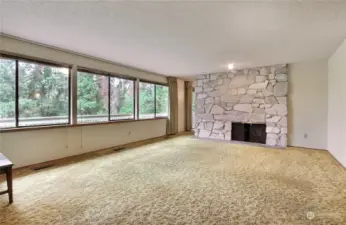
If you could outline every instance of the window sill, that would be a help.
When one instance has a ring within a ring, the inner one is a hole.
[[[126,123],[137,122],[146,121],[157,120],[168,119],[168,117],[155,117],[157,118],[140,119],[136,120],[132,119],[126,120],[117,120],[105,122],[87,123],[80,124],[76,124],[70,125],[72,124],[65,125],[67,124],[52,125],[38,126],[28,127],[10,128],[0,129],[0,133],[7,133],[14,132],[27,131],[44,130],[48,129],[65,128],[69,128],[87,126],[91,126],[106,125],[115,124]]]

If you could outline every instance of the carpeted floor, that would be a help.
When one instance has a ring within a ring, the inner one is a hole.
[[[308,150],[290,148],[286,150],[273,149],[196,139],[184,136],[118,152],[108,151],[81,158],[74,162],[67,162],[63,165],[36,172],[28,170],[17,170],[15,182],[15,204],[7,206],[7,196],[0,196],[0,225],[44,225],[57,224],[66,225],[79,224],[83,225],[90,224],[100,225],[113,224],[159,225],[170,224],[233,224],[275,224],[286,225],[315,224],[346,224],[346,171],[326,151]],[[6,188],[3,179],[0,183],[0,190]]]

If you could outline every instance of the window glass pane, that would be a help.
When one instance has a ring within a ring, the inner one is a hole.
[[[154,113],[155,113],[154,91],[155,90],[154,86],[156,85],[152,84],[143,82],[140,82],[139,85],[139,118],[142,119],[149,118],[153,118],[155,117]]]
[[[110,106],[111,120],[134,119],[134,81],[132,80],[123,79],[115,77],[111,77],[110,79],[111,85],[111,90],[110,88],[111,93],[110,98]]]
[[[108,77],[84,72],[78,72],[77,81],[77,96],[77,112],[78,116],[77,121],[79,123],[85,123],[104,122],[108,121]]]
[[[67,68],[54,67],[40,64],[23,62],[19,62],[19,116],[18,120],[19,126],[47,125],[58,124],[64,124],[68,123],[69,109],[69,69]]]
[[[15,127],[15,61],[7,59],[0,58],[0,129],[2,128]]]
[[[168,91],[168,86],[156,85],[156,117],[168,117],[169,106]]]

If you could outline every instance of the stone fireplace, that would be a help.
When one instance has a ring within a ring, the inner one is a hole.
[[[245,139],[242,141],[247,141],[266,144],[272,146],[287,147],[287,95],[288,89],[287,74],[288,70],[286,64],[278,65],[219,73],[210,74],[199,76],[195,82],[196,103],[195,114],[195,133],[196,137],[226,140]],[[241,138],[241,129],[243,133]]]

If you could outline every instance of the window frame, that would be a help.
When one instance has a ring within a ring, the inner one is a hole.
[[[15,124],[11,127],[0,127],[0,133],[7,132],[34,130],[40,129],[61,128],[97,125],[102,125],[119,123],[140,121],[160,119],[168,119],[170,114],[169,91],[168,92],[168,116],[157,116],[156,101],[156,85],[159,85],[168,87],[168,83],[155,82],[130,75],[121,74],[110,72],[106,72],[101,70],[89,68],[75,64],[71,64],[53,61],[48,59],[43,59],[31,56],[4,51],[0,51],[0,58],[14,61],[15,65]],[[68,69],[68,119],[67,123],[57,123],[19,126],[19,62],[38,64],[45,66],[48,66]],[[77,90],[78,86],[77,80],[78,76],[78,72],[85,72],[108,77],[108,121],[102,122],[82,123],[78,123],[78,120],[74,121],[75,116],[78,117],[77,108],[75,104],[78,100]],[[110,119],[110,78],[113,77],[129,80],[133,81],[133,118],[129,119],[124,119],[114,120]],[[154,117],[150,118],[139,118],[139,82],[154,84]]]
[[[105,122],[82,123],[79,123],[77,118],[77,125],[91,124],[108,123],[118,122],[129,121],[133,121],[137,120],[136,117],[136,89],[136,79],[133,77],[119,74],[111,73],[94,69],[78,66],[77,69],[77,80],[78,78],[78,72],[83,72],[96,75],[102,76],[106,76],[108,79],[108,120]],[[111,103],[110,105],[111,99],[110,100],[111,94],[111,82],[110,82],[112,77],[122,79],[129,80],[133,82],[133,118],[125,119],[121,119],[115,120],[117,119],[111,119]],[[78,88],[78,82],[77,84],[77,90]],[[78,94],[77,96],[77,102],[78,100]],[[78,119],[78,115],[77,113],[77,117]]]
[[[25,128],[43,127],[62,126],[66,126],[71,125],[71,73],[72,65],[65,64],[61,63],[52,63],[54,62],[39,59],[26,57],[22,56],[15,56],[7,54],[1,53],[0,51],[0,58],[11,60],[14,60],[15,64],[15,125],[14,127],[4,128],[0,128],[0,130],[22,129]],[[49,124],[31,125],[19,125],[19,63],[21,62],[34,64],[38,64],[44,66],[48,66],[52,67],[68,69],[68,94],[67,92],[68,100],[68,112],[67,116],[68,118],[67,123],[53,123]]]
[[[138,97],[139,97],[140,92],[139,90],[139,86],[140,82],[145,83],[151,84],[154,85],[154,117],[148,119],[167,119],[169,118],[169,108],[168,111],[168,115],[166,116],[157,116],[157,112],[156,103],[157,99],[156,98],[156,89],[157,85],[164,86],[168,88],[168,84],[165,84],[157,82],[150,81],[143,79],[139,79],[138,86]],[[139,111],[140,111],[139,107],[140,107],[138,103],[138,118],[139,118]],[[169,101],[169,91],[168,93],[168,103]],[[138,119],[140,120],[144,120],[146,119]],[[139,102],[139,98],[138,98],[138,102]]]

